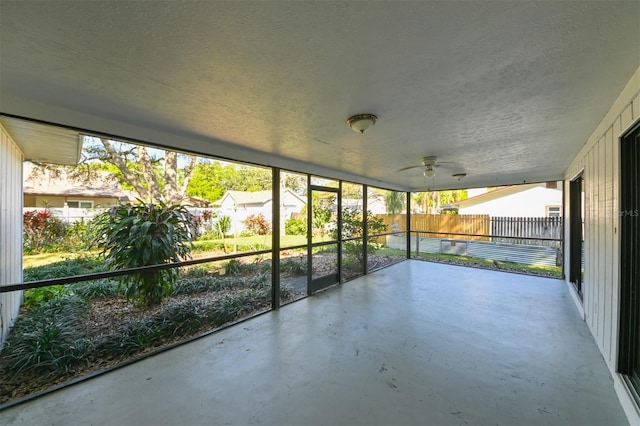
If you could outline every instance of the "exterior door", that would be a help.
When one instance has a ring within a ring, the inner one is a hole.
[[[339,229],[340,195],[339,188],[312,186],[309,192],[309,203],[310,207],[308,215],[308,242],[309,246],[308,253],[308,262],[310,266],[308,270],[308,294],[312,294],[334,285],[340,282],[340,257]]]
[[[635,395],[640,405],[640,123],[621,139],[620,152],[620,209],[619,213],[620,235],[620,340],[618,368],[620,373],[624,374],[635,391]]]
[[[581,299],[583,296],[583,290],[582,286],[584,274],[584,234],[583,230],[584,222],[583,212],[584,182],[582,174],[570,182],[569,193],[569,254],[569,273],[570,281],[575,287]]]

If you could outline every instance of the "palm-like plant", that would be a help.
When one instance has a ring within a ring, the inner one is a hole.
[[[193,231],[189,212],[182,206],[139,202],[136,206],[122,205],[116,206],[100,215],[96,220],[95,238],[93,243],[102,246],[102,254],[106,255],[106,265],[112,269],[122,269],[176,262],[188,257],[192,246]],[[150,306],[161,303],[165,296],[170,295],[178,275],[177,267],[160,270],[136,273],[121,278],[120,287],[124,286],[127,299],[134,301],[137,305]]]
[[[384,196],[387,212],[391,214],[393,218],[393,223],[395,223],[396,215],[400,213],[404,208],[406,204],[406,194],[402,192],[396,191],[388,191]]]

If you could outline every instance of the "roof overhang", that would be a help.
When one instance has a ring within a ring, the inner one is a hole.
[[[7,131],[22,152],[26,161],[67,165],[76,165],[80,159],[82,148],[82,136],[80,132],[66,128],[24,120],[6,116],[0,116],[0,123]]]

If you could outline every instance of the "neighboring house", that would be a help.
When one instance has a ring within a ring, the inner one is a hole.
[[[76,208],[84,209],[113,206],[128,199],[124,191],[119,188],[117,180],[112,174],[105,172],[100,173],[96,179],[88,184],[83,184],[63,173],[59,176],[54,177],[47,171],[36,174],[32,173],[33,167],[30,163],[24,163],[23,202],[23,207]]]
[[[457,208],[459,214],[487,214],[493,217],[557,217],[562,216],[562,198],[563,194],[557,182],[542,183],[507,186],[456,202],[444,208]]]
[[[220,216],[227,216],[231,217],[231,232],[241,232],[244,228],[243,220],[252,215],[263,215],[270,224],[272,220],[272,191],[270,190],[252,192],[240,191],[227,191],[220,201]],[[285,189],[281,195],[281,218],[288,219],[301,212],[302,208],[306,205],[306,201],[289,189]]]
[[[387,214],[386,207],[384,197],[381,195],[374,195],[367,198],[367,209],[369,213],[376,214]],[[347,208],[351,210],[362,211],[362,199],[355,199],[343,198],[341,201],[343,210]]]

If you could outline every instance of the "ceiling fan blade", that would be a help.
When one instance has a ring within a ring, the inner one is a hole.
[[[413,166],[409,166],[398,169],[396,172],[401,172],[407,170],[416,168],[420,168],[425,167],[422,165],[415,165]]]

